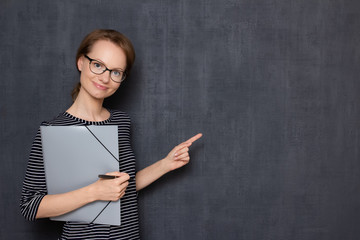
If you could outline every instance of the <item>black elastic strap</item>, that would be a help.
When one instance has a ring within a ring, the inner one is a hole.
[[[116,161],[120,162],[111,152],[96,136],[86,125],[85,126],[95,139],[103,146]],[[111,202],[110,200],[105,206],[98,214],[90,223],[91,225],[100,215],[107,207]]]
[[[110,153],[108,154],[112,154],[111,155],[116,161],[120,162],[111,152],[105,145],[101,142],[91,130],[85,125],[85,126],[88,130],[100,144]]]
[[[95,221],[106,208],[111,202],[110,200],[106,205],[98,214],[90,223],[91,224]]]

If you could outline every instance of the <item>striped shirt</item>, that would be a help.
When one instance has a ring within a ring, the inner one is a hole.
[[[121,226],[116,226],[96,224],[90,224],[74,222],[65,222],[62,233],[60,239],[119,239],[140,239],[139,232],[139,225],[137,199],[137,195],[135,181],[130,181],[125,194],[121,199]],[[136,171],[135,166],[135,157],[130,144],[130,130],[131,124],[129,116],[123,112],[115,110],[110,110],[110,115],[109,119],[99,122],[93,122],[80,119],[66,112],[63,113],[51,121],[41,123],[45,126],[65,126],[104,125],[118,125],[119,154],[120,166],[119,171],[128,173],[131,178],[135,178]],[[21,212],[27,220],[34,221],[37,213],[40,202],[47,192],[41,141],[41,134],[39,129],[34,140],[31,150],[25,178],[24,180],[20,205]]]

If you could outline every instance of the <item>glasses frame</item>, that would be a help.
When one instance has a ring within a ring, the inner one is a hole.
[[[110,75],[110,79],[115,82],[118,83],[120,83],[126,79],[126,70],[124,71],[125,70],[113,69],[108,69],[106,65],[100,61],[95,59],[93,59],[86,55],[84,55],[89,61],[89,68],[91,72],[97,75],[100,75],[107,71],[109,71]],[[101,63],[105,68],[103,71],[104,72],[98,73],[94,72],[91,68],[91,63],[94,61]],[[111,73],[114,71],[122,72],[123,76],[121,80],[119,81],[117,81],[113,79]]]

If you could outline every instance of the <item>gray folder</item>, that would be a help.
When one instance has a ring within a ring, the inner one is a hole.
[[[117,126],[40,126],[42,142],[45,171],[48,194],[57,194],[72,191],[88,185],[94,182],[98,179],[98,175],[114,171],[119,171],[119,160],[118,135],[118,130]],[[120,200],[115,202],[99,201],[91,203],[69,213],[56,217],[52,217],[51,220],[65,221],[92,222],[100,224],[121,225],[120,212]]]

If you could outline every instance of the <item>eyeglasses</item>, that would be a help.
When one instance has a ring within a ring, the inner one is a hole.
[[[105,71],[109,71],[111,80],[117,83],[121,83],[126,77],[126,72],[120,69],[115,69],[111,70],[106,67],[105,64],[95,59],[93,59],[87,56],[87,55],[83,55],[89,60],[89,67],[92,73],[99,75],[105,72]]]

